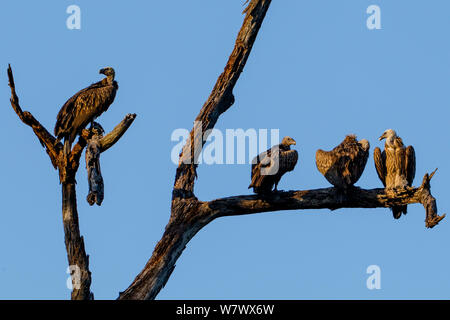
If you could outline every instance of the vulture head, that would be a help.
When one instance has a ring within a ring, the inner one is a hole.
[[[113,68],[111,67],[105,67],[107,68],[103,68],[99,70],[99,74],[103,74],[109,78],[110,78],[114,79],[115,75],[115,72]]]
[[[281,144],[285,146],[296,145],[296,141],[292,138],[288,136],[284,137]]]
[[[368,151],[370,148],[370,143],[367,141],[369,140],[363,139],[357,142],[359,142],[359,143],[362,147],[364,151]]]
[[[381,140],[386,139],[388,140],[396,137],[397,136],[396,132],[392,129],[388,129],[386,130],[385,130],[383,134],[379,137],[379,141],[383,141]]]
[[[387,145],[392,145],[397,137],[397,136],[396,132],[392,129],[388,129],[379,137],[379,141],[382,141],[383,139],[387,139],[386,140]]]

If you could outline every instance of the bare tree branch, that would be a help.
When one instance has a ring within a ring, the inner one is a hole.
[[[194,181],[196,177],[196,162],[210,130],[214,127],[221,114],[228,110],[233,104],[235,100],[233,90],[245,65],[253,47],[253,45],[271,2],[271,0],[253,0],[244,11],[246,14],[243,24],[238,34],[234,48],[225,67],[224,71],[219,77],[208,99],[195,120],[200,127],[192,129],[189,140],[184,147],[180,156],[180,164],[177,170],[174,186],[174,196],[184,198],[193,197],[194,187]]]
[[[202,203],[198,209],[204,220],[212,220],[219,217],[240,215],[287,210],[320,209],[327,209],[334,210],[342,208],[387,208],[395,206],[419,203],[423,205],[426,210],[426,227],[431,228],[438,224],[446,215],[439,216],[437,211],[436,202],[430,191],[430,176],[426,175],[421,186],[417,188],[410,187],[405,189],[387,190],[380,188],[367,190],[356,187],[350,190],[345,198],[336,188],[326,188],[313,190],[278,192],[268,195],[246,195],[224,198]]]
[[[171,215],[162,237],[156,246],[150,259],[128,288],[119,295],[119,299],[154,299],[168,280],[175,267],[175,263],[192,237],[207,224],[218,217],[260,213],[272,211],[313,209],[366,208],[389,207],[408,204],[421,203],[426,211],[426,227],[431,228],[438,224],[446,215],[438,216],[436,201],[431,194],[430,181],[434,174],[425,174],[421,187],[390,190],[353,188],[344,196],[334,188],[328,188],[312,190],[277,192],[267,195],[243,195],[207,201],[199,201],[194,194],[194,185],[196,177],[197,160],[210,130],[214,128],[220,116],[234,104],[233,90],[245,65],[270,4],[272,0],[251,0],[244,11],[245,18],[224,71],[219,77],[210,95],[196,119],[188,141],[183,148],[176,173],[172,196]],[[92,299],[94,295],[90,292],[91,276],[89,269],[89,258],[85,252],[83,239],[80,235],[76,202],[75,178],[83,148],[92,143],[93,147],[90,158],[99,160],[100,153],[107,150],[118,141],[135,119],[135,114],[130,114],[105,137],[96,137],[92,130],[83,130],[76,144],[67,158],[63,155],[61,142],[55,145],[56,139],[28,112],[22,112],[16,92],[12,72],[9,66],[8,74],[11,91],[11,105],[21,120],[32,128],[49,155],[55,168],[58,168],[62,185],[64,232],[69,265],[75,267],[73,278],[77,275],[71,299]],[[92,179],[101,178],[101,171],[98,171]]]
[[[23,111],[19,103],[19,99],[16,93],[14,79],[12,70],[10,64],[7,71],[9,82],[9,86],[11,90],[11,97],[10,101],[13,109],[19,117],[22,122],[32,128],[35,134],[39,140],[41,144],[46,150],[55,169],[57,168],[57,163],[60,151],[62,150],[62,144],[60,143],[56,145],[55,144],[56,139],[35,119],[31,113],[27,111]]]
[[[115,144],[123,135],[128,129],[134,121],[136,117],[136,114],[127,114],[121,122],[110,132],[100,140],[101,148],[102,153],[107,150]],[[70,156],[69,162],[74,165],[72,169],[76,171],[78,168],[79,161],[82,153],[88,142],[93,137],[93,133],[90,130],[84,129],[81,134],[76,145],[72,149]]]
[[[136,118],[136,114],[127,114],[123,120],[109,133],[100,140],[101,148],[101,152],[103,152],[107,150],[115,144],[122,136],[128,129]]]
[[[89,192],[87,197],[87,201],[91,206],[95,204],[101,207],[104,197],[104,182],[101,171],[100,159],[101,151],[101,146],[100,141],[103,137],[103,133],[102,129],[98,129],[100,130],[95,130],[93,137],[89,140],[86,147],[85,158],[87,173],[89,188]]]
[[[162,237],[156,246],[150,259],[128,288],[119,294],[119,299],[154,299],[168,280],[175,267],[175,263],[192,237],[202,228],[216,218],[221,217],[272,211],[327,208],[332,209],[361,207],[365,208],[388,207],[401,204],[420,203],[426,208],[426,226],[432,228],[445,217],[437,214],[436,202],[430,191],[430,176],[426,175],[421,187],[398,190],[368,189],[353,188],[345,198],[333,188],[303,191],[278,192],[271,195],[248,195],[232,197],[205,202],[199,201],[194,195],[194,183],[197,176],[196,163],[210,129],[213,129],[221,114],[228,110],[234,102],[233,89],[246,63],[257,35],[271,2],[270,0],[252,0],[244,11],[246,15],[236,41],[234,49],[223,72],[219,77],[213,90],[196,119],[189,138],[180,155],[172,196],[171,215]]]
[[[204,224],[196,222],[199,217],[196,213],[200,203],[194,195],[194,183],[196,176],[196,161],[204,144],[204,139],[208,134],[208,129],[213,129],[221,114],[228,110],[234,102],[233,89],[247,61],[258,33],[270,4],[272,0],[252,0],[244,11],[246,15],[242,26],[238,34],[234,47],[223,72],[219,77],[209,97],[196,119],[199,129],[194,125],[188,141],[184,147],[180,156],[180,161],[177,169],[172,197],[171,217],[163,237],[157,245],[152,256],[142,271],[135,279],[126,291],[120,294],[119,299],[154,299],[168,280],[177,260],[187,243]]]
[[[107,150],[118,141],[134,121],[136,114],[128,114],[121,123],[118,124],[109,134],[104,137],[103,134],[103,130],[100,126],[100,130],[92,129],[90,130],[94,132],[92,137],[86,136],[87,141],[86,154],[86,166],[88,175],[89,193],[87,197],[87,201],[91,206],[95,203],[100,206],[104,198],[104,184],[100,166],[100,157],[101,153]]]
[[[16,93],[14,79],[11,67],[9,66],[7,71],[11,93],[11,103],[12,107],[23,123],[31,127],[48,154],[53,165],[59,172],[60,181],[62,185],[62,210],[66,250],[73,283],[73,288],[71,296],[73,300],[88,300],[93,299],[93,295],[90,290],[91,280],[91,273],[89,270],[89,257],[85,251],[84,240],[80,233],[76,197],[76,182],[75,178],[79,165],[81,155],[88,141],[93,135],[91,130],[84,130],[72,150],[68,157],[64,156],[62,143],[56,143],[55,137],[43,126],[36,120],[30,112],[23,112],[19,104],[19,99]],[[114,130],[104,137],[106,141],[100,140],[102,147],[102,151],[106,150],[116,143],[134,121],[136,115],[128,114],[122,122],[118,124]]]

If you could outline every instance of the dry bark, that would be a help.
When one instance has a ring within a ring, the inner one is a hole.
[[[88,140],[85,154],[85,158],[89,188],[89,192],[87,197],[87,201],[91,206],[95,204],[101,207],[104,197],[104,183],[101,171],[100,159],[101,151],[101,140],[103,136],[103,132],[99,130],[95,130],[92,138]]]
[[[422,203],[426,210],[426,226],[431,228],[446,216],[437,215],[436,200],[431,196],[430,183],[431,176],[425,175],[422,185],[418,188],[410,188],[399,190],[372,189],[368,190],[353,188],[345,198],[333,188],[303,191],[278,192],[271,195],[244,195],[204,202],[197,199],[194,193],[194,185],[196,177],[196,162],[205,141],[201,134],[214,127],[221,114],[230,108],[234,102],[233,89],[247,61],[257,35],[272,0],[252,0],[244,11],[246,15],[242,26],[237,37],[235,45],[223,73],[219,77],[208,99],[200,111],[189,139],[183,148],[180,157],[173,188],[170,220],[161,239],[156,246],[150,259],[128,288],[120,294],[118,299],[154,299],[168,280],[175,267],[175,263],[192,237],[202,228],[217,217],[258,213],[272,211],[310,209],[366,208],[387,207],[403,204]]]
[[[81,155],[89,140],[92,138],[93,134],[92,130],[84,130],[68,156],[64,155],[62,142],[55,143],[55,137],[43,126],[36,120],[30,112],[22,110],[19,103],[19,99],[16,93],[14,80],[11,66],[8,66],[8,72],[9,85],[11,89],[11,97],[10,101],[12,107],[22,122],[32,128],[35,134],[49,156],[54,168],[58,170],[62,191],[62,208],[63,222],[65,237],[65,242],[69,266],[79,271],[72,274],[73,289],[71,296],[72,300],[88,300],[93,299],[93,295],[90,289],[91,281],[91,273],[89,270],[89,257],[86,253],[83,238],[80,233],[78,218],[76,196],[76,173],[78,169]],[[124,119],[116,128],[100,140],[101,153],[106,150],[117,142],[126,131],[134,120],[136,116],[135,114],[129,114]],[[74,276],[80,276],[76,280]]]

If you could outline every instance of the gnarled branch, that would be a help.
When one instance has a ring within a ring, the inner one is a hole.
[[[333,188],[302,191],[278,192],[271,195],[249,195],[232,197],[205,202],[199,201],[194,195],[194,184],[196,177],[196,161],[203,147],[205,135],[214,127],[221,114],[228,110],[234,102],[233,89],[246,63],[257,35],[271,2],[270,0],[252,0],[244,12],[246,14],[243,25],[240,30],[232,53],[223,72],[219,77],[213,90],[197,117],[189,138],[181,153],[174,183],[170,220],[161,239],[156,246],[150,259],[128,288],[119,294],[119,299],[154,299],[169,278],[175,267],[175,263],[192,237],[202,228],[216,218],[220,217],[272,211],[327,208],[332,209],[361,207],[366,208],[387,207],[404,204],[421,203],[426,209],[426,226],[431,228],[446,216],[437,215],[436,201],[431,195],[429,182],[432,176],[426,175],[420,188],[408,188],[400,190],[392,190],[376,189],[368,190],[353,188],[345,198]]]
[[[180,157],[180,163],[176,175],[173,196],[182,198],[193,197],[194,187],[194,183],[196,176],[196,162],[210,130],[214,127],[221,114],[228,110],[233,104],[235,100],[233,90],[245,65],[250,54],[260,28],[271,3],[271,0],[252,0],[244,11],[246,15],[242,26],[238,34],[233,51],[230,56],[223,72],[219,77],[209,97],[203,106],[195,120],[196,126],[195,125],[190,134],[190,138],[182,150]]]
[[[49,133],[45,127],[41,125],[39,121],[37,121],[31,113],[27,111],[23,111],[19,103],[19,99],[16,93],[14,79],[12,70],[10,65],[8,65],[7,73],[9,82],[9,86],[11,90],[11,96],[10,101],[13,109],[19,117],[22,122],[32,128],[34,132],[41,144],[46,150],[55,169],[57,168],[57,165],[59,154],[62,149],[62,144],[60,143],[56,145],[55,144],[56,139]]]
[[[202,203],[198,209],[204,220],[212,220],[219,217],[240,215],[287,210],[320,209],[327,209],[334,210],[342,208],[387,208],[395,206],[419,203],[423,205],[426,211],[426,227],[431,228],[438,224],[446,215],[439,216],[437,211],[436,202],[430,191],[430,180],[432,176],[425,174],[421,187],[415,188],[410,187],[403,189],[386,190],[381,188],[375,189],[363,189],[356,187],[349,190],[347,196],[343,197],[341,192],[334,188],[327,188],[311,190],[298,191],[276,192],[269,195],[244,195],[224,198]]]
[[[144,268],[129,287],[120,295],[119,299],[154,299],[169,278],[176,261],[181,254],[185,245],[201,227],[202,223],[196,223],[194,228],[190,220],[196,221],[199,216],[196,214],[200,203],[194,195],[194,183],[197,176],[196,171],[196,162],[203,146],[208,130],[213,128],[222,113],[229,109],[234,102],[233,90],[246,63],[263,21],[271,3],[271,0],[252,0],[244,10],[245,16],[243,24],[238,34],[234,47],[223,72],[219,77],[209,97],[197,117],[189,138],[182,150],[176,174],[172,196],[171,217],[163,237],[157,245],[152,256]]]
[[[128,129],[134,121],[136,117],[136,114],[127,114],[123,120],[109,133],[103,137],[100,141],[101,152],[103,152],[107,150],[115,144],[122,136]]]
[[[117,142],[133,122],[137,114],[128,114],[121,123],[118,124],[110,133],[103,137],[103,130],[100,126],[99,130],[94,130],[91,127],[92,137],[90,134],[84,135],[87,142],[86,153],[86,166],[88,175],[89,193],[87,197],[87,201],[91,206],[95,203],[100,206],[104,197],[104,184],[100,166],[100,154],[107,150]]]
[[[11,106],[19,117],[22,122],[31,127],[42,145],[46,150],[55,169],[58,169],[59,173],[60,181],[62,185],[62,210],[66,250],[74,286],[71,296],[73,300],[86,300],[93,299],[93,295],[90,290],[91,280],[91,273],[89,270],[89,257],[86,253],[83,238],[80,233],[76,199],[75,178],[79,165],[80,157],[88,141],[93,135],[92,130],[84,130],[72,150],[68,157],[64,156],[63,147],[61,142],[56,143],[56,138],[43,126],[36,120],[30,112],[23,111],[19,103],[19,99],[16,93],[14,79],[10,64],[7,71],[11,93]],[[106,150],[116,143],[133,122],[136,116],[135,114],[129,114],[124,119],[116,128],[103,138],[100,142],[102,151]]]

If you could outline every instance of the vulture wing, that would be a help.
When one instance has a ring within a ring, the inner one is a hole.
[[[386,167],[386,155],[385,151],[381,152],[380,148],[376,147],[374,150],[374,160],[377,173],[379,178],[382,182],[385,187],[386,187],[386,176],[387,172]]]
[[[271,157],[271,148],[255,157],[252,161],[251,179],[251,183],[248,188],[256,187],[260,187],[263,183],[266,176],[261,174],[262,169],[270,167],[272,162]]]
[[[330,151],[324,151],[319,149],[316,153],[316,165],[318,169],[333,186],[340,188],[346,188],[358,181],[363,172],[368,159],[369,149],[369,144],[367,140],[361,140],[361,143],[357,141],[355,135],[347,135],[342,143]]]
[[[92,121],[102,113],[108,109],[109,105],[113,102],[117,88],[117,84],[115,81],[114,85],[106,85],[102,80],[78,92],[67,101],[61,109],[57,117],[57,122],[55,126],[55,135],[59,138],[68,137],[72,143],[79,130],[84,128],[88,123]]]
[[[356,183],[360,178],[366,166],[369,155],[370,144],[366,140],[362,143],[358,142],[354,144],[354,151],[350,157],[350,163],[349,168],[351,175],[350,181],[352,185]]]
[[[65,133],[70,126],[74,119],[76,115],[76,102],[79,97],[86,94],[89,91],[101,87],[102,81],[94,83],[88,87],[81,90],[74,95],[69,99],[67,101],[60,110],[57,116],[57,120],[54,131],[55,135],[59,138]]]
[[[331,152],[329,152],[319,149],[316,153],[316,165],[320,173],[321,173],[325,176],[330,168],[334,164],[336,160],[334,156]]]
[[[298,160],[298,152],[295,150],[288,150],[281,152],[279,159],[279,170],[284,173],[287,172],[294,170]]]
[[[406,170],[408,186],[412,186],[413,181],[415,176],[416,166],[415,150],[412,146],[408,146],[406,149]]]

